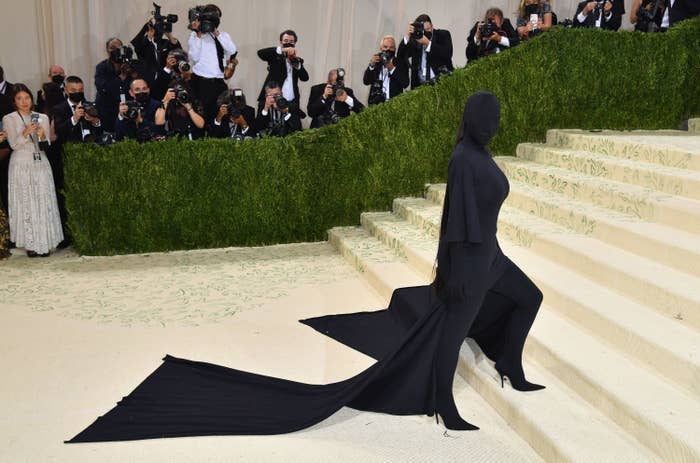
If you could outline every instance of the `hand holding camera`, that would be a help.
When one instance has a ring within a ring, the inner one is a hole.
[[[333,85],[329,83],[325,86],[324,92],[322,97],[325,101],[326,100],[334,93],[333,90]]]
[[[166,92],[162,101],[164,107],[167,108],[167,107],[170,102],[171,101],[176,98],[175,90],[173,88],[169,88]]]

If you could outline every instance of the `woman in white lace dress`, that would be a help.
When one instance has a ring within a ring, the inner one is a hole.
[[[10,145],[13,150],[9,163],[8,182],[8,213],[11,239],[19,249],[24,247],[29,257],[48,256],[51,249],[63,240],[63,236],[52,172],[45,150],[49,142],[50,127],[47,115],[32,112],[33,100],[31,91],[23,84],[16,84],[13,88],[11,100],[17,110],[3,117],[3,125]]]

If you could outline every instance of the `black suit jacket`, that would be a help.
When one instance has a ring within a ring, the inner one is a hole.
[[[264,100],[258,102],[257,118],[256,116],[254,127],[259,134],[266,134],[276,136],[284,136],[294,132],[302,130],[301,119],[298,108],[291,107],[290,111],[291,117],[287,120],[283,122],[281,129],[283,133],[276,132],[272,127],[272,110],[266,115],[261,114],[264,106]]]
[[[0,93],[0,119],[5,115],[10,113],[14,111],[14,106],[10,99],[11,88],[15,84],[9,83],[11,82],[6,82],[5,88],[3,93]]]
[[[700,15],[700,2],[697,0],[675,0],[674,4],[669,13],[669,18],[670,26],[685,19]]]
[[[96,127],[82,118],[78,122],[78,124],[73,125],[72,120],[73,112],[67,99],[64,99],[64,101],[54,106],[51,110],[51,116],[54,122],[54,126],[57,137],[57,143],[61,145],[67,142],[80,142],[93,140],[97,137],[102,134],[102,127]],[[83,136],[83,131],[89,131],[89,133]]]
[[[408,67],[406,62],[395,57],[394,61],[395,67],[394,72],[389,75],[389,98],[392,98],[402,93],[405,88],[409,86],[409,80]],[[368,66],[365,70],[363,77],[363,83],[366,85],[371,85],[380,79],[383,71],[383,66],[379,65],[375,65],[373,69]]]
[[[623,0],[611,0],[613,4],[611,12],[611,19],[607,20],[603,11],[599,12],[602,16],[600,29],[617,30],[620,28],[622,20],[622,16],[625,12]],[[588,2],[584,0],[578,4],[573,23],[574,27],[595,27],[597,12],[590,12],[583,23],[578,21],[578,16]]]
[[[321,83],[313,86],[310,91],[310,95],[307,107],[307,114],[313,118],[309,127],[315,128],[323,125],[320,120],[321,116],[331,109],[332,104],[334,111],[339,117],[343,118],[349,116],[352,112],[359,113],[365,106],[356,98],[352,89],[347,87],[345,89],[346,92],[354,101],[352,109],[344,102],[335,101],[333,97],[329,97],[327,100],[323,100],[322,97],[327,83]]]
[[[161,102],[151,98],[148,105],[142,113],[143,121],[138,127],[134,120],[121,119],[121,120],[117,119],[115,123],[115,137],[118,141],[124,138],[137,138],[138,130],[147,128],[150,130],[152,135],[163,135],[164,133],[163,126],[159,126],[155,124],[155,111],[161,106]]]
[[[232,132],[231,131],[234,124],[231,123],[229,117],[225,116],[221,124],[217,125],[213,119],[210,123],[208,129],[208,134],[210,137],[221,138],[228,138],[232,136]],[[258,134],[255,125],[256,125],[255,110],[253,107],[246,105],[241,112],[248,125],[248,131],[242,136],[256,138]]]
[[[502,25],[498,31],[499,35],[507,37],[510,43],[510,47],[504,48],[492,42],[486,43],[482,42],[477,46],[475,39],[476,32],[479,22],[475,23],[471,30],[467,40],[467,46],[465,52],[468,61],[472,61],[482,56],[486,56],[495,52],[495,48],[499,47],[502,51],[506,49],[511,48],[519,44],[520,40],[516,31],[512,25],[509,19],[503,19]]]
[[[95,73],[96,99],[96,103],[103,126],[104,130],[110,132],[114,131],[114,122],[117,117],[121,94],[128,95],[128,91],[132,80],[130,77],[123,81],[119,78],[119,72],[115,70],[113,63],[108,58],[97,64]]]
[[[439,67],[446,66],[451,72],[454,68],[452,62],[453,48],[451,36],[449,30],[434,29],[431,38],[431,51],[426,54],[428,65],[432,70],[435,76],[439,76]],[[410,76],[412,89],[420,85],[420,81],[419,74],[421,66],[422,52],[422,46],[412,39],[406,44],[403,39],[400,42],[397,55],[399,59],[408,62],[411,70]]]
[[[149,23],[146,23],[133,39],[131,42],[140,61],[141,59],[145,80],[152,86],[158,72],[165,64],[168,53],[174,49],[182,48],[179,40],[174,45],[166,38],[154,39],[155,45],[146,38]]]
[[[258,50],[258,56],[268,63],[268,73],[266,77],[262,88],[258,98],[259,101],[264,101],[265,97],[265,85],[270,81],[276,81],[281,88],[287,77],[286,56],[277,54],[277,47],[271,47]],[[293,89],[296,103],[300,106],[300,94],[298,86],[298,81],[309,81],[309,75],[302,62],[300,69],[292,68]]]

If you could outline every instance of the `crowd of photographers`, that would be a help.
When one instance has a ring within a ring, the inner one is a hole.
[[[238,50],[230,34],[219,29],[222,11],[213,4],[191,8],[188,13],[187,52],[171,31],[178,18],[175,14],[161,14],[161,8],[154,3],[153,16],[126,46],[118,37],[106,40],[107,58],[96,65],[94,79],[97,94],[94,102],[85,98],[83,79],[73,75],[67,77],[63,67],[54,64],[49,70],[48,80],[37,93],[34,111],[49,115],[52,168],[58,191],[63,187],[62,145],[67,142],[97,142],[105,145],[126,138],[143,141],[175,136],[194,140],[205,136],[238,140],[254,139],[260,136],[284,136],[302,129],[302,118],[311,117],[310,128],[332,124],[365,108],[351,88],[345,85],[346,69],[330,69],[326,82],[312,86],[304,113],[298,83],[309,81],[309,74],[297,49],[298,35],[292,30],[281,31],[277,45],[257,50],[258,57],[266,63],[268,72],[257,98],[257,108],[251,107],[241,89],[230,89],[225,81],[233,76],[238,62]],[[411,23],[398,41],[391,34],[381,38],[378,51],[372,54],[363,74],[363,84],[369,87],[368,105],[381,104],[407,90],[428,84],[453,71],[453,46],[450,31],[436,28],[427,14],[421,14]],[[569,27],[594,27],[617,31],[625,12],[623,0],[595,0],[579,2],[573,20],[559,21],[548,0],[520,0],[515,28],[499,8],[489,8],[470,30],[465,51],[468,62],[505,51],[557,24]],[[675,22],[697,14],[699,7],[692,0],[635,0],[630,18],[636,29],[645,32],[665,31]],[[10,150],[5,133],[0,126],[0,188],[3,210],[7,204],[7,176]],[[0,118],[16,109],[12,84],[6,83],[0,66]],[[59,198],[60,213],[65,219],[65,211]]]

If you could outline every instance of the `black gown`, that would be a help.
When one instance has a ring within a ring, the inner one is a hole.
[[[441,413],[448,428],[450,413],[458,416],[453,402],[452,385],[460,347],[467,334],[475,339],[486,355],[514,375],[521,366],[522,347],[541,300],[541,294],[530,280],[501,252],[495,237],[498,212],[508,190],[507,179],[493,161],[485,146],[498,128],[498,102],[493,95],[481,91],[467,101],[460,138],[450,162],[438,257],[438,277],[433,285],[395,289],[387,310],[319,317],[301,321],[317,330],[378,360],[364,371],[346,380],[326,385],[306,384],[199,362],[166,356],[162,364],[115,407],[73,438],[69,443],[206,435],[264,435],[286,433],[309,427],[325,419],[344,406],[362,410],[404,415]]]

